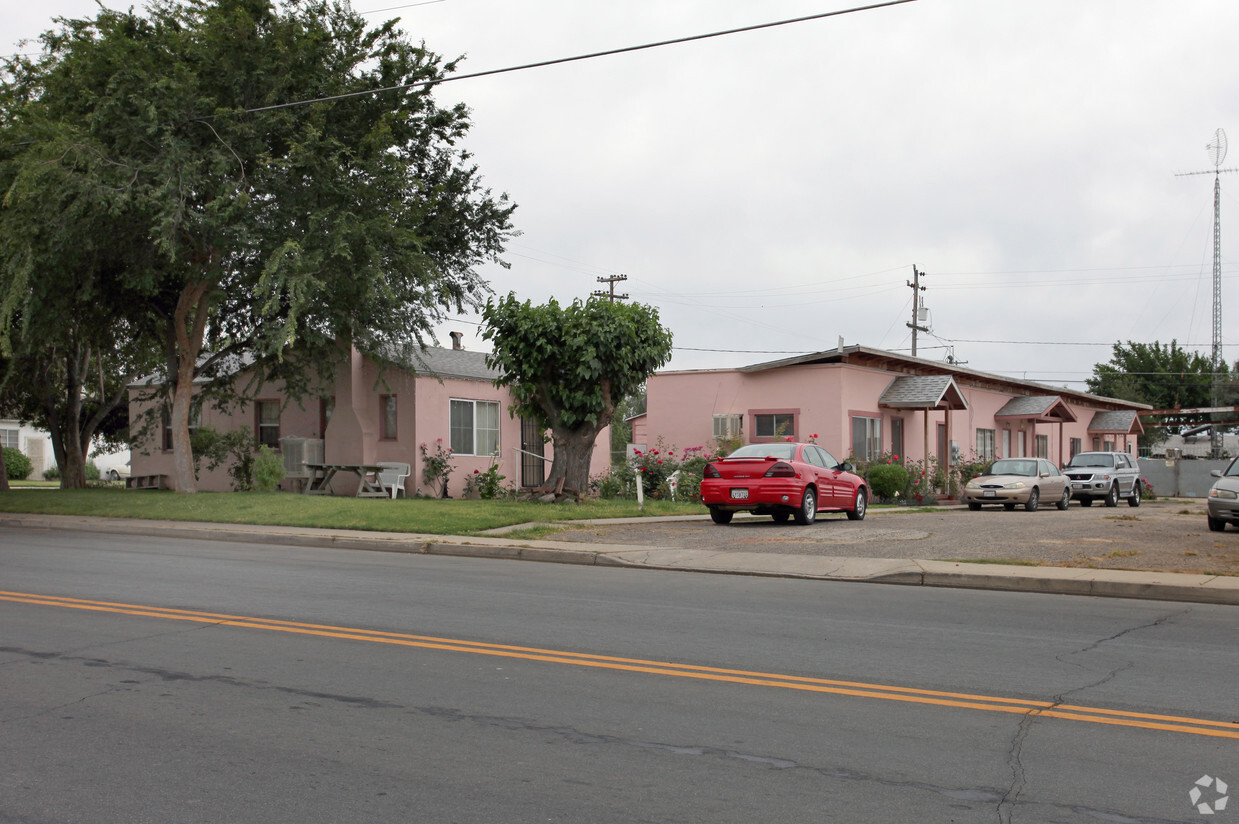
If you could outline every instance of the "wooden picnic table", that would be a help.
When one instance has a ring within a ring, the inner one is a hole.
[[[334,490],[331,485],[332,478],[339,472],[347,472],[356,475],[359,480],[356,497],[392,497],[391,490],[384,482],[381,474],[386,468],[378,465],[354,464],[334,464],[304,463],[310,475],[303,493],[309,495],[335,495]]]

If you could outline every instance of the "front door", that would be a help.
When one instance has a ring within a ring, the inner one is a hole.
[[[545,440],[542,430],[536,421],[522,416],[521,421],[521,486],[526,487],[538,487],[544,485],[546,476],[545,469]]]

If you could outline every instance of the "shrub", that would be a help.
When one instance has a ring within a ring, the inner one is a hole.
[[[898,499],[904,496],[909,482],[909,474],[905,467],[896,463],[885,463],[871,466],[866,476],[872,493],[880,500],[890,502]]]
[[[277,490],[280,483],[285,477],[285,470],[282,458],[273,451],[269,446],[264,444],[260,446],[257,453],[252,460],[252,478],[253,488],[258,491],[269,492]]]
[[[84,468],[84,479],[87,481],[98,481],[101,477],[101,473],[99,467],[92,461],[88,461]],[[43,479],[48,481],[61,479],[61,473],[58,466],[53,466],[42,473]]]
[[[436,485],[441,483],[442,497],[448,497],[447,488],[449,478],[453,470],[450,461],[453,456],[451,447],[445,447],[442,438],[437,438],[434,452],[429,451],[428,444],[424,442],[419,445],[419,449],[423,462],[422,474],[423,482],[433,490]]]
[[[610,470],[591,479],[591,491],[601,498],[616,498],[631,499],[635,497],[637,478],[641,479],[645,496],[654,499],[671,499],[671,476],[678,472],[676,479],[675,501],[696,501],[699,497],[704,465],[715,458],[702,446],[685,448],[678,458],[674,447],[667,447],[660,437],[655,448],[645,451],[638,450],[626,461],[613,465]]]
[[[474,470],[473,474],[466,477],[464,492],[466,497],[471,497],[475,492],[478,498],[488,500],[498,498],[505,493],[501,485],[506,476],[499,473],[497,464],[493,463],[484,471]]]
[[[3,447],[3,454],[8,480],[25,480],[33,470],[33,465],[29,458],[17,449],[10,447]]]

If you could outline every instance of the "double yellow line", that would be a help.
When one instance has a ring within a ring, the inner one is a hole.
[[[1234,739],[1239,739],[1239,723],[1125,711],[1025,699],[1017,699],[829,679],[740,670],[509,645],[262,618],[16,592],[0,591],[0,601],[264,630],[323,637],[624,671],[902,702],[1043,717]]]

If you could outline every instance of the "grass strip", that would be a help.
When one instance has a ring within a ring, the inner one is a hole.
[[[199,493],[190,495],[148,490],[85,489],[81,490],[14,490],[0,493],[0,512],[284,526],[472,536],[490,529],[526,523],[611,518],[706,514],[702,505],[684,502],[646,501],[643,512],[633,500],[591,500],[574,504],[551,504],[510,500],[374,499],[328,496],[310,496],[287,493]]]

